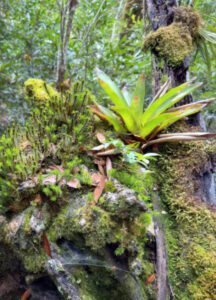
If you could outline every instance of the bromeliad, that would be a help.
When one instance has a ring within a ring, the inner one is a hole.
[[[201,86],[201,83],[194,83],[193,80],[171,89],[168,91],[168,84],[165,84],[154,100],[145,108],[145,80],[144,75],[140,75],[134,91],[131,95],[126,89],[120,90],[116,84],[105,73],[99,69],[96,69],[97,76],[100,84],[109,97],[113,104],[109,108],[101,105],[96,102],[91,107],[92,112],[96,114],[100,118],[106,121],[112,125],[117,133],[127,136],[130,135],[133,139],[138,140],[143,143],[143,148],[149,145],[159,143],[179,141],[186,141],[206,139],[216,137],[216,134],[202,132],[180,133],[158,134],[164,129],[179,120],[199,112],[213,101],[215,99],[209,99],[188,104],[172,108],[176,104],[186,96]]]

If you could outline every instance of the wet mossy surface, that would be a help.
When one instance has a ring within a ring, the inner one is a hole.
[[[160,181],[161,197],[164,207],[167,213],[164,218],[168,255],[169,280],[174,291],[175,299],[195,300],[208,299],[215,299],[216,291],[215,280],[216,258],[216,212],[213,206],[203,203],[198,192],[200,180],[199,175],[205,173],[209,157],[209,151],[211,143],[197,142],[164,147],[162,156],[159,163],[159,167],[161,171],[158,177]]]

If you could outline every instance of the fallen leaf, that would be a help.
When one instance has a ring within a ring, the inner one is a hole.
[[[96,172],[92,174],[91,173],[92,185],[97,186],[99,183],[101,179],[101,175],[102,176],[99,172]]]
[[[57,182],[57,178],[56,175],[50,175],[46,177],[42,182],[44,185],[55,184]]]
[[[153,274],[149,276],[147,277],[149,278],[147,278],[145,283],[147,284],[151,284],[154,280],[155,282],[156,276],[157,275]]]
[[[99,172],[103,175],[105,176],[105,172],[103,167],[104,166],[98,165]]]
[[[79,150],[82,152],[86,151],[86,147],[82,146],[80,146]]]
[[[105,151],[99,152],[95,155],[100,156],[105,156],[114,155],[119,153],[119,151],[115,149],[110,149]]]
[[[105,150],[106,149],[105,145],[102,144],[100,145],[93,148],[92,147],[92,151],[96,151]]]
[[[106,176],[105,178],[105,176],[101,176],[100,179],[100,180],[97,186],[94,191],[93,195],[95,203],[97,203],[102,194],[105,187]]]
[[[75,178],[71,180],[67,182],[66,181],[66,185],[69,187],[77,189],[81,187],[80,182],[78,179]]]
[[[42,202],[42,196],[39,194],[37,194],[34,199],[33,201],[35,201],[33,202],[40,205]]]
[[[77,167],[73,167],[72,172],[74,174],[76,174],[80,172],[80,167],[76,166]]]
[[[105,166],[106,163],[104,159],[102,159],[98,158],[100,159],[96,159],[95,158],[94,163],[98,165]]]
[[[108,156],[106,159],[106,173],[109,178],[109,174],[112,169],[112,162],[110,158]]]
[[[54,170],[56,169],[63,173],[64,171],[64,170],[63,166],[59,165],[53,165],[49,167],[49,169]]]
[[[49,241],[46,234],[44,232],[42,239],[43,237],[43,248],[48,256],[51,257],[52,257],[51,252],[50,242]]]
[[[32,292],[31,288],[28,288],[22,295],[20,299],[21,300],[28,300],[30,297],[32,293]]]
[[[100,143],[105,143],[106,141],[106,139],[103,133],[99,132],[97,132],[96,135],[97,138]]]

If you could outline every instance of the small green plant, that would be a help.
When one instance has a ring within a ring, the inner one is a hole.
[[[66,94],[58,94],[51,86],[47,85],[44,81],[36,79],[30,79],[25,84],[26,97],[31,101],[33,107],[29,117],[24,126],[12,125],[0,138],[0,211],[5,211],[15,202],[20,203],[27,193],[31,195],[39,191],[43,191],[53,202],[61,197],[61,189],[65,186],[72,188],[78,188],[80,181],[74,177],[79,175],[85,182],[90,181],[86,174],[73,174],[73,168],[78,167],[82,161],[75,155],[80,153],[79,148],[91,134],[92,130],[92,116],[86,109],[86,105],[90,102],[93,96],[89,91],[84,88],[82,82],[75,82]],[[46,171],[55,164],[64,167],[62,171],[57,168]],[[41,180],[38,179],[42,176]]]
[[[145,168],[147,168],[150,162],[150,160],[155,160],[155,157],[159,155],[155,153],[149,153],[145,154],[139,153],[139,143],[135,143],[127,145],[125,145],[120,139],[116,139],[105,143],[97,147],[93,147],[93,151],[98,151],[97,154],[99,156],[108,155],[112,155],[121,154],[122,156],[122,161],[131,164],[137,164],[137,163],[141,165]]]
[[[96,103],[91,108],[92,112],[102,119],[108,122],[114,127],[115,131],[122,135],[123,139],[128,140],[130,139],[137,140],[143,143],[143,147],[153,144],[168,142],[183,141],[187,141],[211,138],[216,136],[215,134],[199,132],[176,133],[166,134],[159,134],[161,131],[177,121],[191,115],[199,112],[205,107],[211,103],[214,99],[210,99],[188,104],[173,108],[171,108],[187,95],[191,93],[201,85],[201,83],[194,83],[191,81],[171,89],[166,93],[161,95],[156,100],[154,99],[144,110],[145,100],[145,92],[144,77],[142,74],[139,78],[134,92],[131,95],[126,89],[120,90],[115,84],[105,73],[98,69],[96,69],[97,75],[101,86],[110,98],[114,105],[109,108]]]

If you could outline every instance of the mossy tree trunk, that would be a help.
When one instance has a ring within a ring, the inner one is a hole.
[[[172,67],[163,62],[163,64],[160,63],[160,59],[155,55],[153,55],[153,62],[154,84],[154,93],[157,93],[162,83],[162,78],[167,77],[171,79],[171,84],[173,87],[181,84],[187,81],[189,76],[189,68],[190,58],[186,57],[180,65],[176,67]],[[165,1],[166,0],[157,1],[151,0],[147,0],[147,5],[149,17],[154,31],[161,27],[170,25],[173,21],[173,10],[177,5],[177,1],[173,0]],[[198,194],[202,201],[210,203],[214,202],[215,195],[211,193],[213,189],[209,193],[211,187],[213,183],[213,177],[212,173],[213,167],[211,161],[207,163],[204,174],[200,174],[200,179],[199,190]],[[202,118],[200,114],[193,116],[188,120],[188,124],[194,125],[199,127],[199,131],[205,129],[205,123]],[[192,94],[184,98],[178,105],[186,104],[193,102]]]
[[[177,197],[182,195],[182,190],[186,193],[184,197],[185,205],[189,207],[191,206],[190,200],[197,202],[197,205],[202,202],[210,203],[211,204],[215,202],[214,181],[212,172],[213,168],[211,160],[206,151],[201,150],[202,147],[200,143],[196,150],[196,146],[191,146],[190,154],[191,158],[191,168],[189,172],[187,171],[188,167],[188,162],[184,161],[184,149],[182,149],[183,157],[181,153],[178,158],[182,165],[181,169],[185,171],[185,180],[181,181],[181,179],[172,182],[173,186],[168,187],[173,191],[173,197]],[[164,77],[170,79],[172,87],[177,86],[185,82],[189,79],[189,72],[190,60],[187,56],[182,63],[176,67],[171,67],[154,53],[153,54],[153,66],[154,88],[154,94],[156,94],[163,83]],[[157,269],[158,293],[157,298],[158,300],[173,299],[173,293],[168,281],[167,270],[166,250],[170,251],[166,245],[165,238],[166,233],[163,231],[163,227],[158,217],[155,220],[156,226]],[[149,18],[154,31],[163,26],[168,26],[173,23],[174,9],[178,4],[176,0],[162,0],[158,1],[152,0],[147,0],[147,6]],[[196,126],[196,130],[201,130],[205,128],[205,123],[200,115],[197,115],[189,119],[187,123],[183,124],[183,131],[189,131],[194,130],[194,126]],[[160,210],[160,197],[161,195],[162,202],[167,202],[163,193],[162,194],[153,201],[155,210]],[[189,103],[194,101],[191,94],[182,100],[179,104],[180,105]],[[169,154],[169,159],[174,161],[179,154],[173,154]],[[198,151],[201,156],[193,157],[192,151]],[[197,159],[199,162],[199,171],[196,170]],[[161,191],[164,190],[165,183],[162,182]],[[180,193],[177,186],[182,184]],[[169,210],[172,215],[172,202]],[[172,147],[173,151],[175,151],[175,147]],[[186,238],[191,239],[190,235]],[[165,150],[164,155],[167,156]],[[188,200],[190,204],[186,204]],[[194,160],[192,163],[192,156]]]

